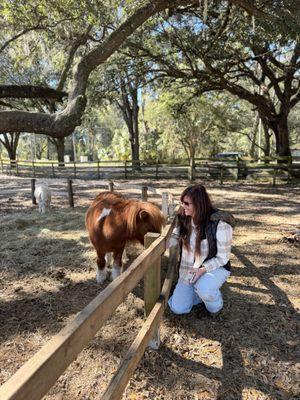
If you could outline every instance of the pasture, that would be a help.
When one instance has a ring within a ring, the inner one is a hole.
[[[277,186],[230,183],[223,185],[211,182],[206,185],[216,205],[233,213],[237,218],[232,259],[233,272],[223,290],[225,303],[224,311],[214,320],[196,310],[186,316],[174,316],[167,309],[161,325],[162,344],[159,351],[148,349],[123,395],[124,399],[138,400],[147,399],[182,400],[197,399],[252,400],[299,399],[300,346],[299,339],[300,281],[297,269],[300,254],[299,243],[290,240],[291,232],[300,225],[300,189],[292,185]],[[31,204],[30,179],[0,176],[0,290],[0,383],[4,382],[27,360],[99,293],[108,283],[98,286],[95,280],[96,254],[88,239],[84,224],[85,211],[99,190],[96,181],[86,182],[74,181],[75,209],[68,208],[68,199],[63,196],[65,181],[49,180],[50,187],[56,187],[50,213],[38,214],[38,207]],[[143,322],[143,304],[141,284],[127,298],[104,327],[71,365],[45,397],[48,400],[95,399],[100,397]],[[144,184],[169,190],[178,198],[188,181],[169,181],[142,182]],[[130,263],[143,248],[137,245],[127,248]],[[150,196],[150,201],[158,202],[160,198]],[[131,196],[138,197],[137,193],[132,192]]]

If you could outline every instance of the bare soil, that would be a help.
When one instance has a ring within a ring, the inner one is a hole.
[[[235,400],[300,399],[299,288],[299,242],[291,240],[292,232],[300,228],[300,191],[297,186],[285,184],[274,188],[268,184],[226,183],[222,186],[211,182],[206,185],[216,205],[233,213],[238,221],[235,231],[232,261],[234,271],[223,289],[225,306],[222,312],[215,320],[199,309],[184,316],[175,316],[167,309],[161,325],[161,348],[157,351],[148,349],[124,392],[123,400],[162,399],[166,400],[213,399]],[[75,209],[69,209],[65,181],[49,180],[49,184],[54,193],[51,211],[45,215],[39,214],[36,206],[31,203],[30,179],[0,176],[0,384],[6,380],[101,291],[109,282],[100,287],[95,281],[95,253],[88,240],[84,225],[84,214],[93,197],[99,192],[99,181],[74,181]],[[45,397],[48,400],[99,399],[144,321],[141,284],[128,297],[98,334],[80,354]],[[171,190],[177,199],[188,181],[134,182]],[[129,264],[142,249],[138,246],[129,246]],[[137,197],[141,194],[130,190],[128,195]],[[149,200],[159,202],[157,195]]]

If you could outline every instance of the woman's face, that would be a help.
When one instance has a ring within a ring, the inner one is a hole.
[[[190,197],[188,196],[183,197],[182,206],[184,210],[186,216],[191,216],[193,218],[195,214],[195,211],[194,206]]]

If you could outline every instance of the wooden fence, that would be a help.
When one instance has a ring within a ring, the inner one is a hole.
[[[140,331],[128,351],[102,397],[103,400],[115,400],[120,399],[124,390],[149,343],[152,347],[157,348],[159,344],[159,322],[166,306],[174,275],[178,249],[174,248],[169,250],[169,260],[167,274],[161,290],[160,269],[160,261],[167,248],[167,243],[175,224],[174,218],[164,229],[161,235],[150,233],[145,236],[145,249],[122,274],[111,283],[97,296],[64,328],[55,336],[37,353],[28,361],[6,382],[0,387],[0,400],[37,400],[42,398],[65,370],[91,340],[125,298],[144,277],[144,295],[146,319]]]
[[[300,175],[300,163],[294,162],[291,157],[266,158],[260,161],[247,158],[235,158],[223,160],[217,159],[196,159],[194,167],[190,166],[187,160],[176,163],[154,161],[148,160],[139,161],[127,160],[123,161],[117,160],[113,161],[81,162],[71,162],[61,165],[57,162],[37,161],[28,161],[1,159],[0,161],[2,173],[20,176],[27,176],[40,178],[45,177],[49,178],[86,179],[148,179],[182,178],[191,179],[218,179],[221,184],[228,179],[249,179],[266,178],[270,179],[275,183],[277,178],[282,178],[290,182],[295,172]]]
[[[157,195],[161,197],[161,208],[163,215],[167,218],[173,215],[175,209],[178,204],[174,197],[171,193],[161,189],[144,186],[128,183],[121,183],[113,181],[109,181],[105,182],[102,181],[97,184],[97,189],[103,188],[103,190],[113,191],[117,189],[118,190],[134,190],[140,193],[140,196],[143,201],[147,201],[150,194]],[[75,205],[74,196],[77,195],[76,188],[74,192],[73,181],[69,178],[66,183],[66,190],[57,192],[52,186],[51,189],[51,194],[59,196],[68,197],[68,202],[70,207],[74,208]],[[31,194],[32,204],[36,204],[36,199],[34,195],[36,184],[36,179],[32,177],[31,182]]]

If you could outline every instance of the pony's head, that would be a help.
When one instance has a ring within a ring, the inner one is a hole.
[[[162,228],[165,223],[165,219],[159,208],[155,204],[151,203],[138,201],[134,201],[128,209],[126,217],[127,221],[127,230],[129,238],[135,239],[143,243],[145,233],[151,232],[160,233]]]

